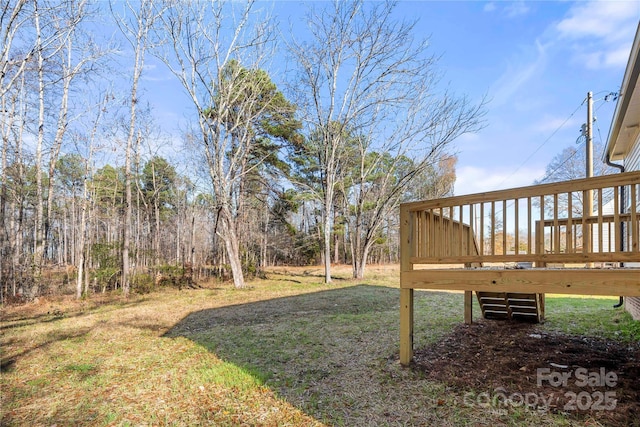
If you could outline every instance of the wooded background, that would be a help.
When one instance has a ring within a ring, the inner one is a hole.
[[[3,302],[73,289],[77,297],[114,289],[143,292],[165,281],[186,286],[199,276],[232,279],[237,288],[267,265],[325,263],[325,281],[331,282],[331,263],[352,263],[354,277],[363,277],[367,262],[392,263],[398,260],[398,203],[453,194],[456,158],[451,143],[461,135],[483,127],[484,100],[474,103],[449,91],[425,40],[414,39],[415,23],[395,18],[393,2],[347,2],[309,3],[307,22],[285,34],[256,2],[170,1],[8,0],[0,8],[0,130],[2,138],[0,213],[0,296]],[[144,78],[150,64],[165,67],[183,97],[175,100],[175,116],[184,117],[171,134],[158,116],[147,90],[164,91],[166,81],[153,86]],[[285,60],[287,72],[279,73],[273,63]]]

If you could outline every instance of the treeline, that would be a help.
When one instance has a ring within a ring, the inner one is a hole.
[[[281,50],[274,22],[252,3],[151,1],[106,3],[76,0],[38,1],[9,0],[0,11],[2,45],[0,79],[0,117],[2,149],[0,209],[1,299],[32,298],[54,290],[52,274],[63,278],[78,296],[108,289],[144,290],[166,280],[179,286],[190,285],[198,274],[233,280],[237,288],[267,265],[284,264],[301,265],[325,263],[325,281],[331,282],[331,263],[352,263],[354,277],[362,277],[367,263],[398,261],[397,208],[401,201],[451,195],[455,178],[455,158],[447,148],[455,138],[482,126],[483,102],[474,104],[440,87],[435,58],[427,54],[427,44],[413,39],[414,24],[395,19],[392,3],[337,2],[311,5],[302,43],[292,34]],[[168,113],[183,115],[179,134],[158,119],[167,107],[149,103],[148,91],[165,90],[168,86],[182,88],[182,97]],[[160,85],[144,79],[151,61],[170,77]],[[286,57],[289,71],[272,81],[272,56]]]

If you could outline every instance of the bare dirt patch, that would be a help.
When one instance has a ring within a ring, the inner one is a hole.
[[[640,426],[640,344],[590,337],[572,336],[554,332],[543,331],[535,324],[501,321],[481,320],[471,325],[460,325],[438,342],[416,351],[414,358],[414,369],[423,371],[428,378],[443,382],[465,393],[466,404],[486,407],[495,410],[519,405],[542,411],[561,413],[574,420],[592,420],[604,425],[619,426]]]

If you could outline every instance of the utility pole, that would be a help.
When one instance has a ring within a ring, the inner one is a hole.
[[[589,178],[593,177],[593,104],[592,92],[588,92],[587,97],[587,113],[586,136],[586,177]],[[587,198],[585,202],[585,209],[589,217],[593,214],[593,194],[592,190],[588,190],[587,194]]]
[[[592,92],[590,90],[587,95],[587,113],[586,136],[586,178],[591,178],[593,174],[593,101]],[[593,190],[590,189],[586,191],[584,204],[583,215],[589,217],[593,215]],[[592,226],[588,225],[584,231],[585,236],[585,240],[583,243],[584,248],[589,253],[593,251],[592,232]]]

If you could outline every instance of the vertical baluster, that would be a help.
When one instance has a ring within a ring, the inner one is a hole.
[[[583,235],[582,242],[582,253],[585,254],[590,252],[591,243],[591,239],[590,226],[587,226],[587,217],[589,214],[587,206],[585,206],[587,199],[587,190],[583,190],[583,198],[582,221],[582,237]]]
[[[475,214],[474,216],[475,210],[474,205],[470,204],[469,207],[469,231],[466,238],[467,244],[467,255],[475,255],[477,251],[475,241]]]
[[[503,224],[502,239],[503,243],[502,254],[505,255],[507,254],[507,200],[503,200],[503,204],[502,208],[503,214]]]
[[[540,254],[544,255],[545,251],[545,223],[544,225],[545,217],[545,197],[540,195],[540,231],[541,235],[535,238],[539,239],[540,245]]]
[[[420,219],[422,212],[420,211],[416,211],[411,213],[411,248],[412,256],[416,257],[420,256]]]
[[[461,257],[464,253],[463,251],[464,231],[464,227],[463,216],[464,206],[462,205],[460,206],[459,207],[459,229],[458,238],[459,238],[457,255]]]
[[[421,239],[420,246],[420,250],[421,254],[420,257],[428,257],[428,248],[430,244],[429,235],[428,237],[429,230],[428,223],[427,225],[429,214],[428,210],[421,210],[420,231],[420,235]]]
[[[570,190],[567,194],[567,215],[566,238],[566,253],[575,253],[575,248],[573,244],[573,240],[572,235],[573,235],[572,212],[572,193]]]
[[[561,235],[559,225],[559,209],[558,202],[559,198],[557,192],[553,198],[554,207],[553,208],[553,227],[552,232],[553,238],[552,242],[553,247],[551,253],[560,253],[561,249],[560,245]]]
[[[638,243],[639,236],[637,210],[638,210],[637,197],[637,189],[638,185],[634,184],[630,186],[631,217],[631,234],[630,251],[635,252],[640,251],[640,247]]]
[[[603,252],[603,241],[604,243],[603,234],[603,204],[602,200],[603,192],[602,188],[598,188],[598,227],[597,225],[598,230],[598,252],[601,253]]]
[[[484,202],[480,203],[480,226],[479,224],[480,231],[479,229],[480,234],[479,251],[481,256],[485,255],[484,254],[485,239],[484,236]]]
[[[515,254],[518,255],[519,253],[519,199],[516,198],[514,201],[515,205],[514,206],[514,213],[515,229],[514,233],[515,245]]]
[[[611,252],[618,252],[625,249],[621,247],[622,238],[621,233],[620,218],[619,214],[620,210],[619,201],[619,187],[617,186],[613,188],[614,194],[614,221],[613,225],[614,229],[614,248]]]
[[[421,255],[421,223],[422,211],[417,211],[413,213],[414,223],[412,229],[413,233],[412,238],[413,256],[418,257]]]
[[[527,254],[531,254],[532,252],[531,248],[532,246],[532,229],[533,225],[532,210],[532,204],[531,197],[527,197],[527,214],[528,218],[527,225]]]
[[[432,217],[430,221],[432,228],[431,235],[432,243],[432,247],[431,251],[433,257],[439,257],[441,253],[440,252],[440,247],[442,238],[440,232],[440,226],[439,217],[440,215],[435,208],[432,212]]]
[[[490,226],[491,234],[491,255],[495,255],[495,201],[491,201],[491,224],[490,222],[491,228]]]

